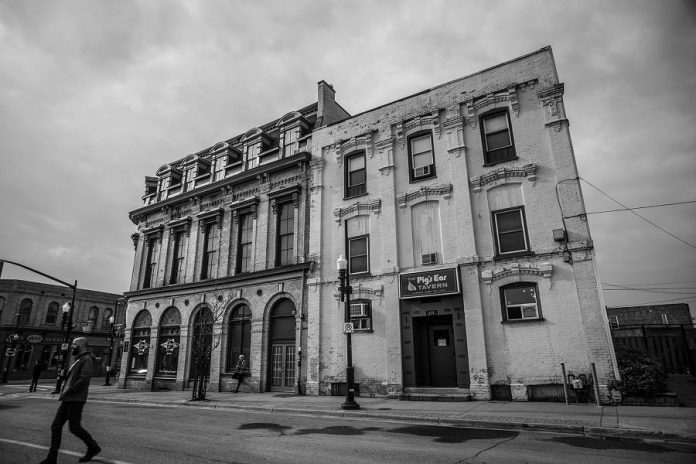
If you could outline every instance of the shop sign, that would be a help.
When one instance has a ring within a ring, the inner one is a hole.
[[[399,296],[403,299],[454,294],[460,293],[460,285],[458,268],[454,268],[433,270],[404,274],[399,275]]]
[[[40,343],[43,341],[43,337],[40,335],[34,334],[26,337],[26,339],[29,343],[36,344]]]

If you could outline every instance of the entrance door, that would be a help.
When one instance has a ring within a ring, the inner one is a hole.
[[[295,331],[295,306],[291,300],[282,299],[271,309],[270,327],[268,375],[267,390],[274,391],[291,392],[295,391],[296,378],[295,357],[296,348]]]
[[[271,381],[270,383],[271,391],[293,391],[295,384],[295,344],[273,344],[271,347]]]
[[[456,368],[453,331],[451,322],[448,324],[427,324],[428,353],[430,373],[430,384],[434,387],[449,387],[457,385],[456,378]]]

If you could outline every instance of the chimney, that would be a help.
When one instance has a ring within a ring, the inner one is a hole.
[[[330,124],[333,122],[351,116],[341,106],[336,103],[335,98],[335,91],[332,85],[323,80],[318,82],[318,106],[316,127],[319,127]]]

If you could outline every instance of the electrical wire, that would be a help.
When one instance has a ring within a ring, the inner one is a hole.
[[[592,212],[586,212],[585,215],[595,214],[610,213],[612,212],[631,211],[639,209],[654,208],[668,206],[696,203],[696,200],[689,201],[684,201],[680,202],[668,203],[656,205],[641,206],[630,208],[625,208],[609,210],[598,211]]]
[[[583,181],[604,195],[635,215],[647,222],[658,229],[666,233],[676,239],[691,247],[696,249],[696,245],[692,244],[689,242],[677,236],[657,225],[626,206],[603,191],[585,179],[581,177],[578,178]]]

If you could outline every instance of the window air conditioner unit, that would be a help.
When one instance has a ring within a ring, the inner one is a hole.
[[[424,264],[435,264],[438,262],[437,257],[437,253],[428,253],[426,254],[422,254],[421,259],[421,263]]]
[[[414,177],[421,177],[430,175],[431,171],[431,166],[429,165],[427,166],[420,167],[414,169]]]
[[[367,306],[369,306],[365,303],[358,303],[356,304],[351,304],[350,311],[350,316],[353,317],[366,317],[368,316],[367,311]]]

